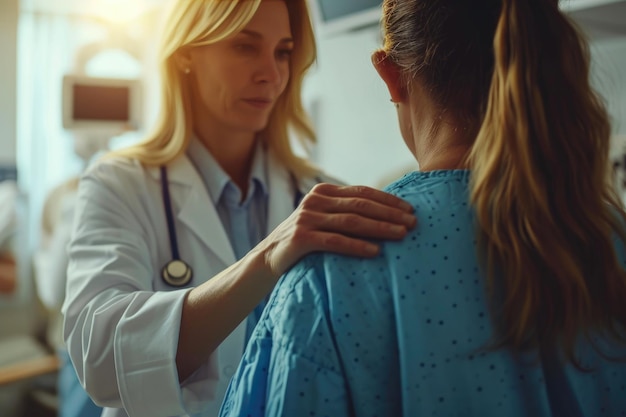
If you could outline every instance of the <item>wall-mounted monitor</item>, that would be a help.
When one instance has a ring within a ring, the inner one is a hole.
[[[142,117],[141,86],[140,80],[136,79],[106,78],[92,77],[80,75],[66,75],[63,79],[63,127],[67,129],[103,129],[117,131],[139,130]]]
[[[310,0],[310,3],[316,28],[322,35],[328,35],[355,30],[364,27],[377,25],[380,20],[382,9],[382,0]]]

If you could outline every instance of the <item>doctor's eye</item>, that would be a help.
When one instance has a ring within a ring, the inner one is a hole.
[[[293,53],[293,48],[283,48],[276,51],[276,55],[279,60],[289,60],[291,57]]]

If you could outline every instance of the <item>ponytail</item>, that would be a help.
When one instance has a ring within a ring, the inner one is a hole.
[[[626,215],[609,181],[609,148],[610,126],[604,105],[589,84],[589,52],[586,43],[576,29],[560,11],[556,0],[503,0],[494,40],[494,69],[484,119],[469,158],[472,171],[471,198],[476,211],[488,279],[488,286],[496,328],[496,345],[525,349],[548,344],[560,347],[567,360],[577,365],[575,354],[575,344],[582,331],[585,336],[605,332],[624,343],[623,329],[626,324],[626,275],[616,256],[613,239],[615,230],[625,239]]]

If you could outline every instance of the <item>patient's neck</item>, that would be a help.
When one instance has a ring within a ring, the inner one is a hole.
[[[405,102],[401,110],[408,113],[401,114],[401,120],[410,128],[406,131],[411,137],[407,143],[413,152],[418,162],[420,171],[467,169],[467,158],[474,142],[478,127],[472,126],[470,122],[452,107],[440,106],[431,99],[430,91],[417,78],[413,83],[410,90],[411,94]]]
[[[468,168],[466,159],[469,151],[468,147],[459,145],[455,145],[441,150],[440,152],[418,159],[420,171],[449,170],[460,169],[466,169]]]
[[[474,134],[452,123],[447,123],[438,119],[438,124],[431,123],[422,125],[427,127],[414,132],[415,144],[415,155],[421,171],[445,170],[460,169],[467,169],[467,158],[474,140]]]

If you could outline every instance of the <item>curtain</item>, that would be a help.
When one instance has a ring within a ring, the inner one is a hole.
[[[18,28],[18,87],[17,156],[20,188],[26,192],[25,219],[27,247],[32,251],[39,244],[42,208],[46,198],[52,189],[80,173],[85,163],[74,151],[74,133],[62,127],[62,80],[64,75],[70,73],[80,73],[91,76],[106,77],[138,78],[142,76],[142,62],[119,50],[105,49],[86,62],[78,62],[81,49],[89,49],[94,45],[105,44],[110,37],[112,28],[103,20],[92,17],[38,12],[33,11],[20,13]],[[133,141],[141,133],[135,132],[121,142],[125,144]]]

